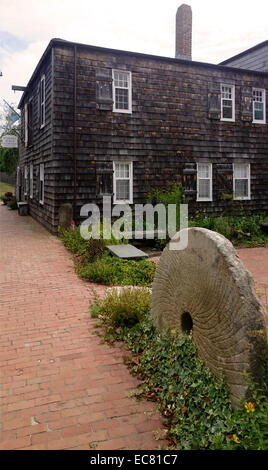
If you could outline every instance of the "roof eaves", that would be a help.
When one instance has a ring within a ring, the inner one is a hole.
[[[180,63],[185,65],[196,66],[201,66],[215,69],[235,72],[239,73],[243,73],[254,74],[260,76],[268,76],[267,72],[256,71],[228,66],[224,65],[224,63],[217,64],[188,60],[169,57],[163,56],[153,55],[129,51],[107,48],[99,46],[95,46],[79,43],[69,41],[57,38],[53,38],[55,39],[51,39],[46,49],[40,59],[27,85],[26,90],[23,94],[19,103],[18,108],[20,109],[30,86],[37,74],[42,63],[51,49],[55,46],[63,46],[72,47],[76,46],[81,48],[85,48],[89,50],[100,52],[112,53],[122,55],[126,55],[145,58],[147,59],[158,60],[171,63]],[[268,40],[261,44],[268,43]]]
[[[218,64],[218,65],[222,65],[227,64],[232,61],[237,59],[245,55],[258,49],[263,47],[268,46],[268,40],[266,40],[252,47],[225,60]]]

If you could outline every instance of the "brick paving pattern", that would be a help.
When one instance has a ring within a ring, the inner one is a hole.
[[[124,352],[117,346],[113,348],[100,343],[100,338],[94,334],[94,321],[89,314],[89,298],[93,299],[92,286],[102,297],[105,292],[105,287],[84,283],[75,274],[71,257],[59,240],[51,235],[30,217],[19,217],[16,211],[11,211],[0,205],[1,267],[0,351],[0,449],[58,449],[142,449],[149,450],[168,445],[164,440],[155,441],[152,431],[163,428],[155,405],[147,401],[138,402],[133,398],[127,397],[127,393],[137,387],[138,379],[131,377],[123,362]],[[264,292],[263,284],[268,283],[268,250],[263,248],[238,250],[241,259],[254,276],[258,287]],[[262,301],[267,303],[267,297],[262,293]]]
[[[168,445],[165,441],[155,441],[152,431],[163,427],[158,413],[150,413],[157,408],[155,404],[146,401],[138,402],[133,398],[127,397],[127,393],[138,385],[137,379],[131,376],[123,361],[123,353],[118,346],[113,348],[100,342],[100,338],[93,333],[95,320],[91,319],[89,312],[89,299],[93,298],[92,285],[100,295],[104,295],[105,287],[88,284],[79,279],[75,273],[71,257],[61,242],[30,217],[20,217],[17,212],[0,205],[1,261],[0,353],[0,449],[114,449],[156,449],[161,445]]]

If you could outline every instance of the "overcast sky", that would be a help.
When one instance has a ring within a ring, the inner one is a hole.
[[[3,98],[17,106],[21,96],[21,92],[14,93],[11,89],[12,84],[23,86],[27,85],[33,71],[50,40],[55,37],[77,42],[118,49],[171,57],[175,56],[175,17],[177,8],[183,3],[191,5],[193,14],[193,60],[214,63],[218,63],[242,51],[268,39],[268,0],[247,1],[243,0],[188,0],[184,2],[179,0],[0,0],[0,70],[4,74],[0,79],[0,102]]]

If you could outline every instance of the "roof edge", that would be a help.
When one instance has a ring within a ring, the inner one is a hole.
[[[246,50],[231,57],[219,63],[218,65],[223,65],[229,63],[229,62],[241,57],[249,53],[249,52],[253,52],[253,51],[266,46],[267,45],[268,47],[268,40],[266,40]]]
[[[268,72],[264,72],[226,66],[222,63],[216,64],[176,58],[148,54],[130,51],[108,48],[100,46],[94,46],[86,44],[74,42],[58,38],[52,38],[47,47],[41,57],[27,85],[26,90],[23,94],[17,107],[20,108],[27,93],[27,90],[35,78],[37,74],[42,63],[45,59],[48,54],[53,47],[58,46],[76,47],[84,48],[95,51],[118,54],[140,57],[155,60],[159,60],[171,63],[180,63],[185,65],[209,67],[214,69],[230,71],[240,73],[254,74],[258,76],[268,76]],[[263,43],[268,43],[268,40]]]

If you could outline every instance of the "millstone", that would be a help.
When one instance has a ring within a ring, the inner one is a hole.
[[[222,235],[203,228],[189,228],[188,233],[188,245],[186,249],[179,251],[170,250],[168,246],[164,250],[157,266],[152,288],[151,314],[155,325],[158,329],[176,328],[181,334],[186,334],[192,331],[193,339],[197,347],[198,354],[217,376],[220,368],[224,373],[230,392],[233,407],[237,407],[240,402],[241,398],[245,398],[247,388],[244,378],[244,371],[260,381],[263,375],[263,364],[267,349],[266,329],[260,303],[256,294],[255,282],[240,260],[232,244]],[[175,236],[170,243],[175,243]]]

